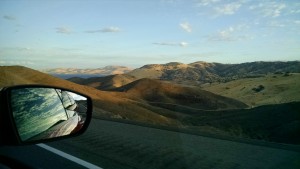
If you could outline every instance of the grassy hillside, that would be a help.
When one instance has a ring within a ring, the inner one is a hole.
[[[5,67],[0,67],[0,87],[23,84],[44,84],[67,88],[89,95],[93,99],[94,105],[94,110],[93,114],[94,118],[104,118],[117,119],[120,121],[132,121],[142,123],[154,124],[160,126],[169,126],[182,128],[190,130],[200,133],[208,133],[233,137],[260,139],[285,143],[300,144],[299,131],[300,133],[300,103],[298,99],[299,95],[299,74],[283,74],[269,75],[265,77],[242,79],[225,83],[214,83],[210,85],[203,86],[204,89],[243,100],[249,104],[254,100],[256,105],[269,103],[268,105],[245,109],[246,105],[239,101],[211,93],[197,88],[180,86],[169,83],[151,79],[141,79],[118,88],[111,91],[101,91],[89,86],[80,85],[39,72],[25,67],[15,66]],[[278,102],[274,104],[269,100],[275,98],[283,98],[287,101]]]
[[[293,73],[285,74],[287,73],[280,74],[269,74],[265,76],[256,78],[246,78],[228,82],[226,83],[215,83],[202,85],[202,89],[224,96],[236,99],[241,101],[251,106],[256,106],[272,104],[276,104],[287,103],[295,101],[300,101],[300,73]]]
[[[224,97],[199,89],[200,88],[185,87],[157,80],[149,79],[141,79],[116,89],[116,91],[124,92],[131,98],[137,98],[148,101],[148,102],[156,105],[157,106],[162,106],[167,104],[178,105],[199,109],[210,110],[216,110],[245,108],[248,106],[241,102],[228,98]]]
[[[138,79],[133,76],[125,74],[121,74],[119,75],[112,75],[104,77],[97,77],[87,78],[87,79],[75,77],[74,78],[66,79],[68,80],[75,83],[84,85],[96,88],[100,90],[110,90],[125,85],[134,81]]]
[[[190,64],[186,64],[175,62],[164,64],[154,64],[146,65],[140,68],[133,70],[127,74],[137,77],[138,79],[143,78],[150,78],[155,79],[166,80],[179,83],[188,84],[200,84],[214,82],[227,82],[232,80],[239,79],[247,77],[255,77],[272,73],[281,72],[300,73],[300,61],[291,61],[289,62],[253,62],[237,64],[227,64],[215,63],[199,62],[195,62]]]
[[[188,117],[182,120],[184,124],[193,128],[194,129],[201,131],[208,128],[211,130],[216,131],[225,135],[235,136],[243,138],[262,139],[262,140],[285,143],[296,144],[300,144],[300,102],[292,102],[290,103],[262,106],[251,109],[247,109],[226,111],[203,111]]]
[[[122,93],[107,92],[98,90],[94,88],[73,83],[66,80],[61,79],[39,72],[35,70],[20,66],[0,66],[0,87],[12,86],[16,85],[29,84],[38,84],[51,85],[65,88],[74,90],[85,94],[89,96],[93,99],[94,105],[94,117],[106,117],[121,118],[136,121],[151,123],[156,124],[158,123],[163,125],[178,124],[177,120],[172,119],[161,115],[157,113],[152,111],[144,106],[138,105],[131,100],[126,98]]]

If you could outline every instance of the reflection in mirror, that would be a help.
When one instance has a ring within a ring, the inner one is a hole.
[[[87,113],[87,98],[72,92],[64,90],[51,88],[31,88],[25,88],[15,89],[11,90],[11,106],[14,120],[20,137],[22,141],[30,141],[46,139],[68,135],[72,133],[75,133],[81,129],[85,121]]]

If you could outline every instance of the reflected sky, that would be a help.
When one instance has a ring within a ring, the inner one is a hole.
[[[68,92],[68,94],[72,96],[74,99],[75,100],[77,101],[82,100],[87,100],[87,98],[80,95],[76,94],[72,92]]]
[[[62,120],[67,120],[66,113],[58,95],[55,89],[47,88],[24,88],[20,89],[15,89],[11,91],[11,103],[13,114],[20,137],[24,141],[46,130],[53,125],[58,122]]]

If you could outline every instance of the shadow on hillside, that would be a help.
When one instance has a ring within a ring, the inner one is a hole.
[[[228,135],[237,137],[246,138],[256,139],[274,142],[293,144],[300,144],[300,102],[293,102],[289,103],[274,105],[267,105],[254,108],[250,109],[207,112],[202,112],[198,114],[193,114],[193,115],[182,120],[183,124],[189,126],[201,128],[204,126],[208,126],[223,131]]]
[[[149,104],[147,107],[146,104],[141,104],[146,110],[152,108],[152,112],[158,117],[162,116],[167,120],[158,122],[152,117],[147,114],[146,115],[154,119],[140,118],[134,118],[139,116],[132,116],[129,111],[125,114],[118,112],[111,112],[103,110],[100,105],[95,105],[94,117],[109,120],[128,123],[150,127],[153,127],[182,131],[194,134],[203,134],[207,136],[214,136],[216,135],[237,138],[254,139],[280,143],[295,144],[300,144],[300,102],[292,102],[283,104],[262,106],[250,109],[226,110],[218,110],[212,111],[198,110],[181,106],[167,105],[168,104],[162,105]],[[142,116],[144,112],[139,112],[140,116]],[[174,123],[167,123],[168,119]],[[115,110],[117,110],[118,105],[115,105]]]

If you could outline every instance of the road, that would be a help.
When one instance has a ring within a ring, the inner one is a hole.
[[[28,145],[24,146],[1,146],[0,149],[0,168],[4,167],[1,164],[11,165],[9,166],[14,169],[19,168],[27,169],[32,168],[47,169],[59,168],[70,169],[85,169],[86,167],[73,161],[69,160],[47,150],[36,145]],[[7,158],[2,158],[5,157]]]
[[[225,140],[201,136],[154,128],[144,127],[135,125],[116,122],[93,119],[86,133],[78,137],[50,143],[48,145],[68,153],[105,169],[114,168],[121,168],[164,169],[183,168],[194,169],[210,169],[214,168],[223,169],[255,169],[253,168],[266,169],[272,168],[281,169],[287,169],[300,168],[300,152],[296,151],[244,143]]]

